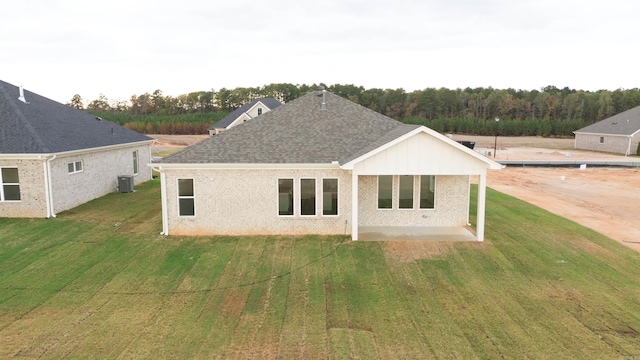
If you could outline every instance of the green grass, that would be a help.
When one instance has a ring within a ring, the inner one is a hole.
[[[51,219],[0,219],[0,358],[20,357],[29,358],[322,358],[343,359],[492,358],[617,359],[640,355],[640,255],[614,241],[570,221],[500,193],[488,190],[486,243],[352,242],[345,237],[161,237],[159,180],[138,186],[135,194],[113,193]]]

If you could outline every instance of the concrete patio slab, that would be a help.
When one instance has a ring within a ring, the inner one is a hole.
[[[470,228],[464,227],[414,227],[400,226],[396,227],[378,226],[359,227],[359,235],[358,237],[360,241],[393,241],[397,240],[434,241],[477,241],[476,235]]]

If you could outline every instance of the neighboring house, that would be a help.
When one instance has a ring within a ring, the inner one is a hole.
[[[193,145],[150,165],[160,172],[162,201],[163,233],[181,235],[256,235],[349,234],[357,241],[360,228],[382,226],[425,227],[467,227],[469,220],[470,175],[479,175],[476,239],[482,242],[484,235],[486,169],[500,169],[501,165],[424,126],[404,124],[333,94],[317,91],[298,98],[254,120]]]
[[[248,103],[235,110],[219,121],[210,127],[208,129],[210,136],[216,135],[223,131],[248,121],[262,114],[270,111],[282,105],[278,100],[271,98],[259,98]]]
[[[575,135],[575,148],[589,150],[616,153],[620,153],[626,155],[637,154],[637,150],[640,139],[640,106],[638,106],[573,132]]]
[[[55,217],[56,213],[69,209],[93,199],[118,190],[119,175],[131,175],[135,185],[151,179],[151,169],[144,165],[150,161],[150,144],[154,140],[145,136],[79,110],[72,108],[0,80],[0,217]]]

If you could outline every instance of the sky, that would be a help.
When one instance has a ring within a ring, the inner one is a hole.
[[[264,1],[242,0],[101,0],[23,0],[2,2],[0,28],[0,79],[62,103],[67,103],[77,93],[87,102],[102,94],[111,100],[128,100],[132,96],[161,90],[164,95],[177,96],[188,92],[263,86],[273,83],[310,84],[351,84],[368,88],[404,88],[407,92],[428,88],[448,88],[485,87],[535,90],[549,85],[592,91],[640,88],[640,0],[367,0],[280,0]]]

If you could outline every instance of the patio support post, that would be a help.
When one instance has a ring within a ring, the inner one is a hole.
[[[477,206],[476,233],[477,241],[480,242],[484,241],[485,217],[486,186],[486,173],[479,175]]]
[[[352,240],[357,242],[358,238],[358,175],[352,169],[352,184],[351,188],[352,196],[352,207],[351,205],[352,213]]]

